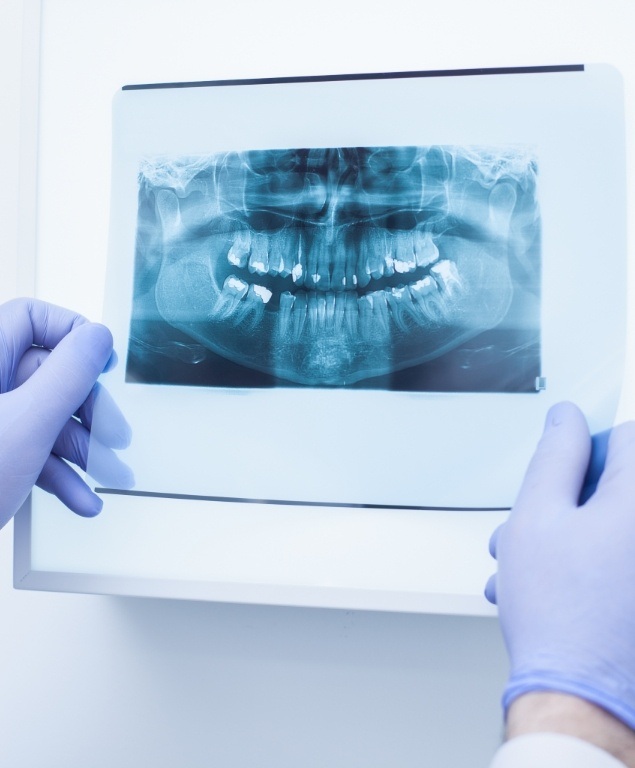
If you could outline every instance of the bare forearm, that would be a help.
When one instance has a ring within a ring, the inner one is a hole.
[[[559,693],[545,692],[537,692],[522,695],[512,703],[508,712],[506,727],[507,740],[525,734],[550,732],[564,734],[584,740],[608,752],[630,768],[635,768],[635,732],[616,718],[597,706],[577,697]]]

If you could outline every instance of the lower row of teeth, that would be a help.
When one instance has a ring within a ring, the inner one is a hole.
[[[330,330],[337,332],[345,328],[350,333],[362,332],[371,322],[388,332],[390,318],[404,331],[412,321],[423,324],[447,309],[446,304],[460,284],[460,278],[454,262],[442,260],[430,268],[430,274],[411,284],[374,291],[360,296],[353,291],[325,292],[297,290],[294,294],[287,290],[280,294],[277,322],[279,332],[297,337],[305,330]],[[273,294],[266,286],[248,283],[233,274],[226,279],[211,315],[214,320],[231,321],[238,324],[244,321],[259,322]]]

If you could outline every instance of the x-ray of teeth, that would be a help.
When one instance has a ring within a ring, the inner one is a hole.
[[[537,190],[537,159],[532,149],[524,146],[485,147],[440,145],[234,151],[203,156],[149,157],[142,162],[139,179],[137,239],[131,331],[127,365],[127,381],[237,387],[281,386],[368,387],[422,391],[533,391],[540,372],[540,219]]]

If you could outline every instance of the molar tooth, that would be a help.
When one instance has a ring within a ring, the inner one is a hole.
[[[386,291],[386,298],[390,307],[393,319],[399,328],[404,332],[408,332],[410,328],[407,321],[408,317],[414,317],[414,308],[409,290],[403,286],[400,286]]]
[[[228,262],[233,266],[244,268],[248,262],[250,251],[250,237],[248,232],[239,232],[228,252],[227,257]]]
[[[240,319],[240,323],[247,319],[247,314],[250,314],[249,322],[253,328],[261,321],[265,310],[265,306],[271,298],[272,294],[268,289],[263,286],[257,285],[250,285],[246,296],[243,303],[245,310],[244,314]]]
[[[411,232],[403,232],[396,235],[393,242],[395,247],[394,271],[399,274],[406,274],[414,271],[417,265],[413,245],[413,237]]]
[[[420,325],[429,325],[431,320],[435,323],[443,322],[447,312],[447,306],[440,293],[439,287],[436,281],[429,275],[409,286],[409,291],[417,311],[413,316],[416,322]]]
[[[269,270],[269,258],[268,251],[269,239],[267,235],[260,233],[252,240],[251,254],[249,260],[249,272],[257,274],[261,276],[266,274]]]
[[[395,261],[391,254],[390,250],[386,250],[384,257],[384,276],[392,276],[395,272]]]
[[[222,290],[218,297],[214,306],[212,309],[211,314],[214,319],[227,319],[233,316],[240,307],[243,299],[248,294],[249,286],[247,283],[232,274],[225,279]],[[240,321],[241,317],[237,319]]]
[[[430,274],[436,281],[441,289],[450,295],[454,292],[455,287],[461,287],[461,280],[455,263],[446,259],[440,261],[430,268]]]
[[[264,286],[255,284],[250,287],[252,288],[255,296],[256,296],[261,300],[263,304],[267,304],[272,296],[272,292]]]
[[[429,232],[415,231],[413,239],[415,257],[417,266],[424,267],[438,260],[439,256],[439,251],[437,246]]]

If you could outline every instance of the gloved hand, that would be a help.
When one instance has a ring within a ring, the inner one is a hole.
[[[85,469],[88,452],[96,380],[109,361],[112,351],[112,338],[108,329],[68,310],[33,299],[16,299],[0,306],[0,528],[12,517],[27,497],[34,483],[55,495],[74,512],[84,516],[93,516],[101,510],[103,504],[66,461],[71,462]],[[98,437],[111,448],[123,448],[130,440],[129,428],[115,405],[109,427]],[[113,462],[126,468],[113,454]]]
[[[582,503],[589,493],[582,491],[591,453],[591,439],[583,414],[571,403],[559,403],[548,412],[544,433],[527,471],[522,487],[509,519],[493,535],[489,548],[498,561],[498,573],[487,582],[486,598],[498,604],[500,622],[512,669],[503,697],[505,712],[516,697],[532,691],[554,691],[578,696],[602,707],[635,730],[635,422],[628,422],[611,430],[606,451],[606,462],[594,493]],[[597,447],[600,455],[605,441],[601,439]],[[594,478],[587,477],[587,485],[593,486]]]

